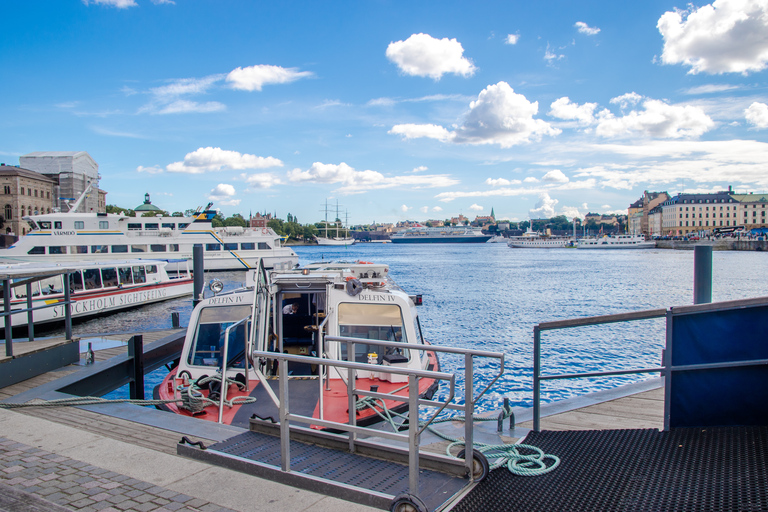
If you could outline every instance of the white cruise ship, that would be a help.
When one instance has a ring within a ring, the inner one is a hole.
[[[266,268],[288,269],[298,265],[298,257],[292,249],[282,246],[280,238],[271,228],[254,228],[232,227],[213,228],[211,222],[216,214],[209,204],[204,211],[199,211],[192,217],[130,217],[118,214],[96,213],[56,213],[24,216],[33,230],[7,249],[0,249],[0,261],[8,263],[21,262],[69,263],[87,260],[97,261],[124,260],[130,258],[161,259],[192,259],[193,245],[200,244],[204,248],[204,270],[237,270],[257,268],[260,259]],[[181,270],[173,267],[169,264],[168,271]]]
[[[389,236],[393,243],[484,243],[491,239],[491,235],[484,235],[480,229],[467,227],[412,227]]]

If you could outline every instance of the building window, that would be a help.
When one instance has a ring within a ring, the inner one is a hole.
[[[46,192],[46,198],[49,199],[50,199],[50,191]]]
[[[24,187],[21,187],[20,190],[20,195],[24,195],[25,191]]]
[[[35,189],[34,194],[35,197],[38,197],[38,191],[39,190]]]
[[[5,220],[8,221],[12,220],[13,218],[12,210],[12,206],[7,204],[4,209],[5,216]]]
[[[4,193],[7,194],[11,194],[11,189],[9,185],[5,185],[4,188]]]

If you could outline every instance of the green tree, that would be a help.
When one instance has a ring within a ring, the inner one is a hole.
[[[163,210],[158,210],[160,211],[149,211],[145,212],[140,216],[143,217],[155,217],[159,215],[162,216],[170,216],[168,212]]]
[[[310,240],[314,237],[318,235],[319,232],[314,224],[307,224],[303,226],[303,231],[302,235],[305,240]]]
[[[278,235],[283,236],[287,235],[283,226],[284,222],[280,219],[274,218],[268,221],[267,226],[275,231]]]
[[[184,217],[184,213],[182,212],[180,212],[176,211],[178,212],[174,212],[170,215],[173,217]]]
[[[216,228],[219,227],[223,227],[225,219],[219,211],[214,217],[212,220],[212,227]]]
[[[226,218],[223,222],[224,226],[235,226],[246,227],[248,222],[243,218],[241,214],[235,214],[230,217]]]
[[[136,215],[135,211],[131,209],[126,208],[122,208],[114,205],[107,205],[105,209],[106,213],[118,214],[122,214],[131,217],[135,217]]]

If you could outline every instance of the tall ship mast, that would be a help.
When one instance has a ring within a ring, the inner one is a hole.
[[[349,232],[348,228],[344,227],[345,236],[339,236],[341,230],[340,221],[335,221],[334,224],[336,228],[336,236],[328,236],[328,228],[329,224],[327,219],[328,209],[328,203],[326,198],[324,213],[325,213],[323,231],[323,236],[314,236],[318,246],[346,246],[353,245],[355,242],[354,238],[349,236]],[[339,219],[339,205],[337,199],[336,212],[336,219]]]

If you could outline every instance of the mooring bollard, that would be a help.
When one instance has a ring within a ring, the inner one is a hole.
[[[143,335],[133,335],[128,342],[128,354],[132,361],[132,379],[129,384],[129,397],[132,399],[144,400],[145,396],[144,387],[144,374],[143,351]]]

